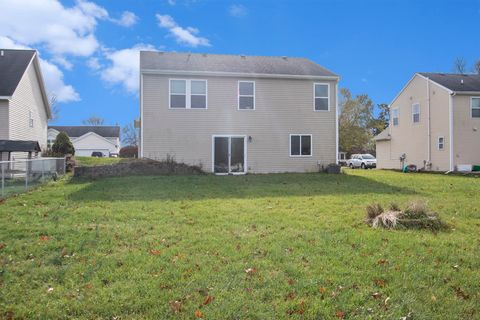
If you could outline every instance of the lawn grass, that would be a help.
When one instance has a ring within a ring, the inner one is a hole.
[[[90,166],[103,165],[114,164],[122,161],[126,161],[126,159],[124,158],[96,157],[79,156],[75,156],[76,165],[81,166]]]
[[[64,179],[11,199],[0,205],[0,316],[20,318],[139,319],[194,319],[196,315],[211,319],[399,319],[411,313],[414,319],[480,319],[480,182],[479,178],[430,174],[407,174],[385,171],[348,170],[345,175],[305,174],[250,175],[245,176],[135,177],[101,179],[93,182]],[[452,231],[435,234],[427,231],[389,231],[369,228],[363,221],[367,204],[378,202],[386,206],[393,201],[402,205],[414,199],[422,199],[447,222],[452,225]]]

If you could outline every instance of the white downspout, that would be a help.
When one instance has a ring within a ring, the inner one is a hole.
[[[428,164],[427,162],[426,166],[430,166],[431,164],[431,112],[430,93],[430,88],[429,83],[430,85],[430,80],[427,76],[427,105],[428,115],[427,120],[428,140],[428,154],[427,158]]]
[[[336,97],[335,98],[335,107],[336,127],[336,163],[338,166],[339,162],[339,119],[338,100],[338,81],[335,86]]]
[[[453,157],[454,151],[453,130],[454,121],[453,116],[454,118],[453,107],[453,98],[455,94],[456,93],[452,92],[449,97],[449,151],[450,155],[449,164],[449,171],[452,172],[454,171],[454,155]]]

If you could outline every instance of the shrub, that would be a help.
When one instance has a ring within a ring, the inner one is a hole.
[[[138,147],[133,145],[129,146],[126,146],[121,148],[119,154],[120,157],[125,158],[137,158],[138,156]]]
[[[60,132],[57,136],[52,147],[52,151],[55,156],[62,156],[62,157],[68,154],[74,155],[75,151],[75,150],[68,136],[65,132]]]

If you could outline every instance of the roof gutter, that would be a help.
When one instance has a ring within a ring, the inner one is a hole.
[[[274,74],[253,73],[231,72],[209,71],[199,71],[177,70],[168,70],[146,69],[141,69],[141,74],[171,75],[199,76],[210,76],[233,77],[244,77],[267,78],[297,79],[324,80],[340,81],[340,76],[327,76],[305,75]]]
[[[0,96],[0,100],[11,100],[12,96]]]

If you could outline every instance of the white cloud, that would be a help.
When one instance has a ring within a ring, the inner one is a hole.
[[[173,6],[176,5],[176,0],[169,0],[167,1],[169,5]]]
[[[49,95],[55,95],[58,102],[66,102],[79,101],[80,97],[74,88],[70,85],[66,85],[63,80],[64,76],[63,72],[54,64],[46,60],[39,58],[40,63],[43,77],[45,82],[46,89]],[[32,49],[27,46],[22,45],[17,43],[11,39],[7,37],[0,36],[0,47],[7,49]]]
[[[98,58],[94,57],[93,57],[89,59],[88,58],[87,63],[86,63],[89,68],[94,71],[97,71],[102,68],[102,67]]]
[[[120,19],[112,19],[112,21],[122,26],[127,27],[133,26],[133,25],[137,23],[139,17],[132,12],[128,11],[124,11]]]
[[[246,15],[247,15],[247,8],[244,6],[240,4],[233,4],[235,5],[231,5],[228,10],[230,15],[234,17],[242,17]]]
[[[78,56],[89,56],[98,48],[99,44],[94,34],[98,20],[108,18],[108,11],[90,1],[78,0],[73,7],[65,7],[57,0],[0,0],[1,13],[0,26],[0,35],[9,37],[19,43],[29,46],[44,46],[47,51],[57,56],[68,54]]]
[[[178,25],[175,21],[171,16],[167,15],[156,14],[157,21],[159,26],[168,30],[178,43],[188,45],[193,47],[202,46],[210,46],[209,40],[205,38],[197,36],[200,31],[196,28],[190,27],[184,28]]]
[[[129,93],[138,93],[139,83],[139,50],[155,50],[154,46],[146,44],[138,44],[131,48],[130,48],[113,51],[109,51],[105,52],[105,58],[111,62],[109,66],[100,71],[102,79],[106,82],[113,85],[122,85]]]

